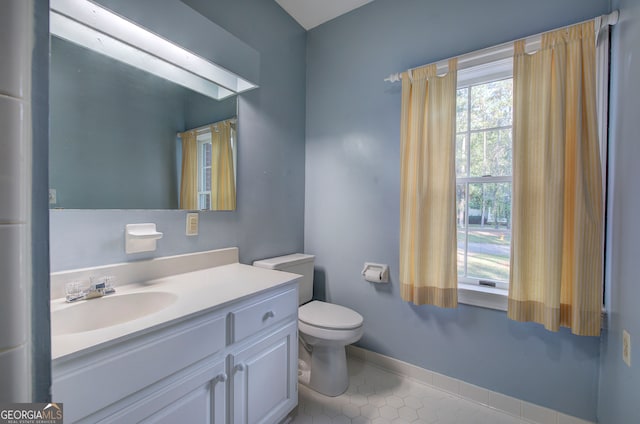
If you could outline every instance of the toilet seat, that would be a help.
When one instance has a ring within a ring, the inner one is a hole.
[[[346,307],[320,301],[312,301],[298,308],[298,315],[299,321],[309,326],[331,330],[352,330],[361,327],[363,323],[363,317],[358,313]]]
[[[309,325],[299,320],[298,325],[299,333],[305,341],[311,345],[316,345],[320,344],[325,345],[332,345],[344,348],[345,345],[351,344],[359,340],[362,336],[364,332],[364,327],[360,326],[353,329],[340,330],[336,329],[330,329]]]

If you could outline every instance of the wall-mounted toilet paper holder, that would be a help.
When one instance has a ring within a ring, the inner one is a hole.
[[[363,269],[361,274],[363,275],[366,281],[374,282],[379,283],[389,283],[389,266],[385,264],[372,263],[366,262]]]

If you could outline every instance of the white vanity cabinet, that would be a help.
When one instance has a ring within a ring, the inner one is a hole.
[[[52,396],[53,400],[64,404],[65,423],[184,423],[197,424],[278,423],[297,405],[297,281],[289,282],[193,316],[178,319],[141,334],[134,334],[115,341],[54,360]]]
[[[276,332],[233,353],[231,362],[232,376],[231,382],[232,398],[232,423],[237,424],[250,424],[259,423],[263,424],[276,423],[290,412],[297,403],[297,322],[286,325]],[[292,361],[296,363],[295,367],[291,366]]]
[[[233,311],[230,316],[232,342],[234,347],[230,352],[231,400],[231,416],[233,424],[276,423],[297,405],[297,361],[298,357],[297,328],[297,289],[283,292]],[[259,333],[277,322],[284,323],[271,332]],[[286,317],[295,317],[295,320],[287,320]],[[256,338],[256,333],[265,335]]]

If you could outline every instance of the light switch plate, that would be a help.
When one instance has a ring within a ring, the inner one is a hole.
[[[57,196],[56,189],[54,189],[50,188],[48,198],[49,196],[49,204],[56,204],[57,202]]]
[[[186,235],[189,236],[194,236],[198,235],[199,216],[198,213],[189,213],[187,214],[186,225]]]
[[[629,368],[630,366],[631,368],[631,347],[630,334],[625,330],[623,330],[623,349],[622,347],[623,360]]]

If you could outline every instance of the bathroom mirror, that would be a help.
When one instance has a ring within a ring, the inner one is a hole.
[[[188,130],[229,120],[233,122],[233,140],[229,141],[233,166],[226,165],[234,184],[233,202],[226,202],[222,210],[235,209],[235,186],[237,135],[237,100],[234,96],[218,101],[64,40],[51,36],[50,89],[50,207],[72,209],[180,209],[180,195],[183,171],[183,156],[182,141],[178,134]],[[213,202],[199,204],[210,206],[182,207],[186,209],[217,210]],[[216,171],[211,163],[211,174]]]

